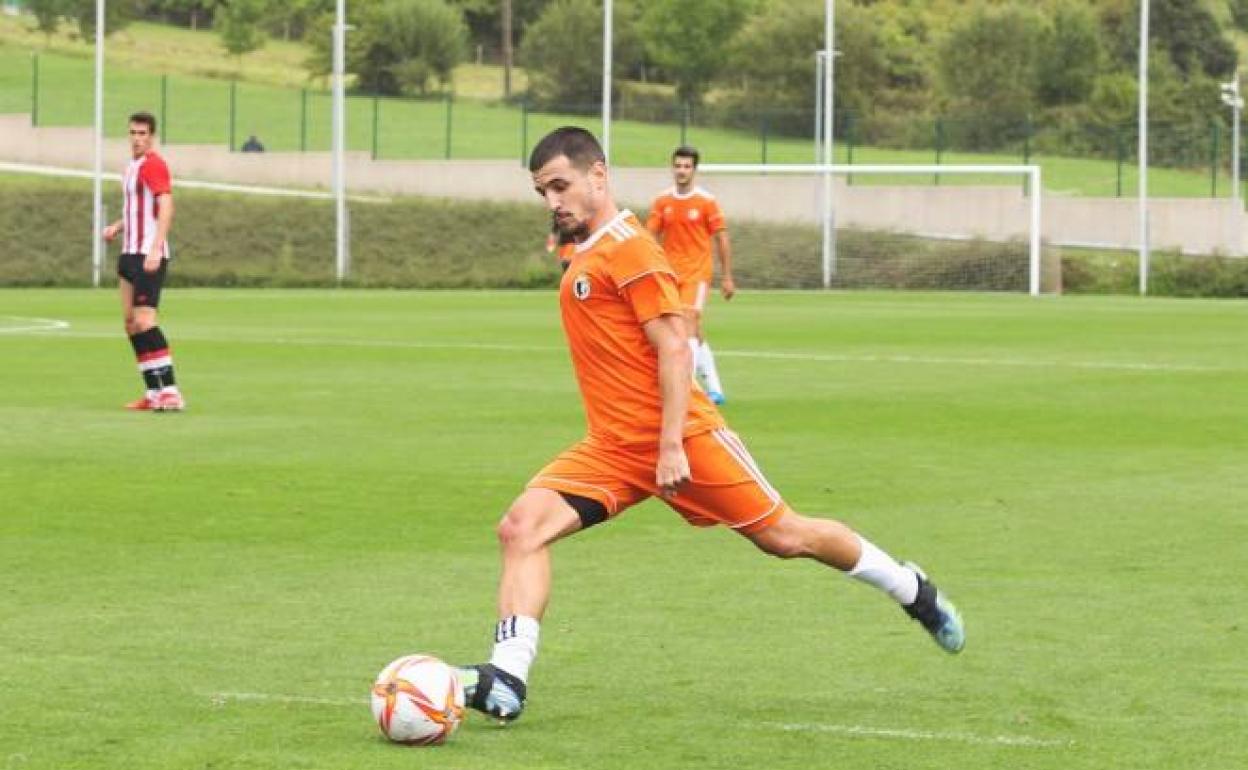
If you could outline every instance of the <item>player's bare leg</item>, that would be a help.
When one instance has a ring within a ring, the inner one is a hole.
[[[158,310],[148,305],[135,304],[135,286],[123,277],[119,282],[119,293],[122,306],[124,327],[134,349],[146,389],[144,397],[126,405],[127,409],[142,411],[181,411],[185,405],[174,378],[172,360],[169,354],[168,344],[159,326]]]
[[[119,288],[119,297],[122,309],[123,325],[127,338],[133,340],[134,336],[141,331],[138,326],[139,322],[134,304],[134,286],[122,277],[118,282]],[[135,411],[149,411],[154,409],[160,392],[149,387],[144,396],[126,404],[127,409]]]
[[[536,654],[541,620],[548,602],[551,588],[550,545],[582,528],[580,516],[559,493],[547,489],[531,488],[522,493],[513,503],[497,527],[503,565],[498,594],[499,621],[496,626],[494,651],[489,663],[461,668],[466,700],[470,706],[500,720],[509,721],[519,717],[525,703],[528,672]]]
[[[746,536],[761,550],[781,558],[810,558],[837,569],[890,595],[911,617],[920,622],[941,648],[950,653],[961,652],[965,643],[965,631],[961,617],[956,608],[915,565],[899,563],[886,553],[842,523],[834,520],[809,517],[789,511],[770,526]]]

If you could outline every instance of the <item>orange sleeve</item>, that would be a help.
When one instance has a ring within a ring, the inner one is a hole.
[[[662,198],[656,198],[653,202],[646,221],[646,228],[653,234],[657,236],[663,231],[662,206]]]
[[[622,243],[612,251],[606,262],[606,269],[617,290],[622,291],[628,284],[650,273],[661,272],[676,276],[662,250],[652,238],[642,235]]]
[[[683,313],[683,304],[680,298],[675,276],[668,272],[650,272],[622,287],[621,293],[630,305],[638,322],[642,324],[664,315],[679,315]]]
[[[709,234],[713,235],[726,228],[726,222],[723,213],[716,200],[709,200],[706,205],[705,218]]]

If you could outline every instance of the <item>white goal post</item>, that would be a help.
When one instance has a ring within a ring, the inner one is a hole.
[[[877,164],[701,164],[698,172],[715,175],[754,175],[764,177],[774,175],[801,175],[812,177],[892,176],[909,175],[928,177],[963,175],[983,175],[1024,177],[1028,180],[1027,195],[1028,290],[1031,295],[1038,296],[1041,290],[1041,215],[1042,179],[1040,166],[1034,165],[950,165],[928,164],[907,165]],[[822,257],[824,286],[829,288],[835,269],[836,257],[831,238],[825,237]],[[820,206],[821,219],[826,233],[833,227],[833,212],[837,209],[835,200],[823,200]],[[825,190],[832,190],[831,184],[825,186]]]

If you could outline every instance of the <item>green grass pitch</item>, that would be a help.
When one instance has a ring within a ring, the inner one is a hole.
[[[1248,528],[1248,305],[1234,302],[965,295],[747,293],[711,307],[708,326],[731,398],[725,412],[772,480],[800,511],[842,517],[896,554],[919,560],[962,606],[970,632],[965,654],[946,657],[885,598],[812,564],[771,561],[729,532],[693,530],[655,501],[555,548],[555,589],[524,719],[504,730],[473,717],[445,748],[408,750],[382,742],[364,704],[373,675],[394,656],[420,650],[465,663],[488,655],[497,569],[493,524],[533,471],[582,432],[581,413],[551,293],[173,290],[163,317],[190,407],[183,415],[129,414],[119,408],[139,387],[111,291],[0,290],[0,769],[335,768],[567,768],[1230,769],[1248,767],[1248,590],[1243,579]]]

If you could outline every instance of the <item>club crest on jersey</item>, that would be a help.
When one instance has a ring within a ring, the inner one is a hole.
[[[575,298],[582,301],[588,298],[591,292],[591,284],[588,275],[584,274],[580,274],[574,280],[572,286],[572,292]]]

